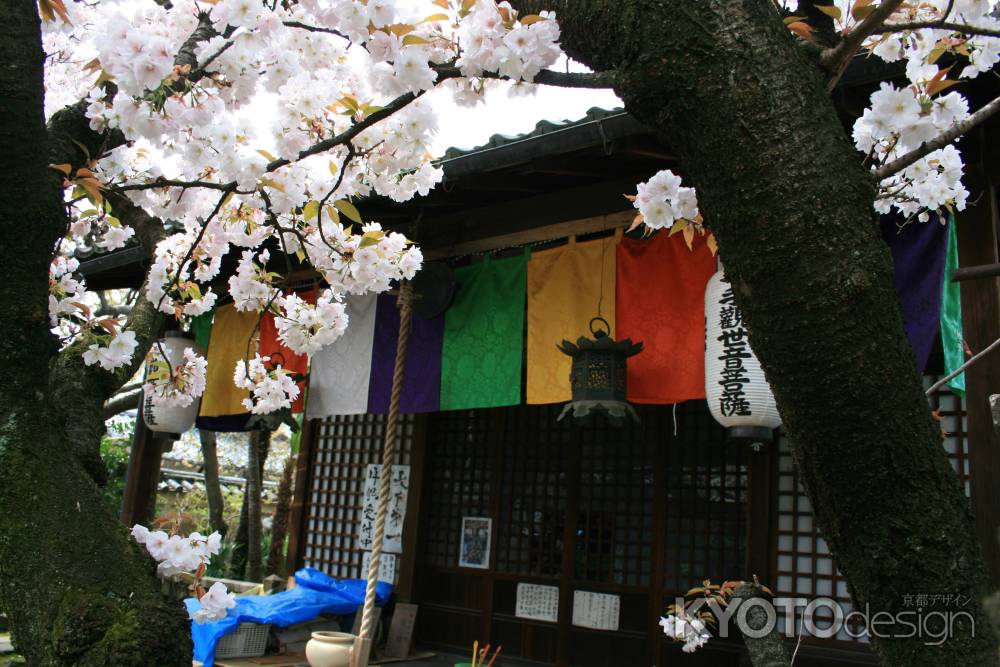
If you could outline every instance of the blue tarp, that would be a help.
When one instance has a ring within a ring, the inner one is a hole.
[[[201,624],[192,622],[192,635],[194,646],[194,658],[202,662],[205,667],[213,667],[216,645],[220,638],[235,631],[241,622],[251,622],[285,627],[312,620],[323,614],[336,615],[347,615],[355,613],[364,603],[366,581],[357,579],[349,580],[336,580],[317,570],[304,567],[295,573],[296,588],[269,596],[245,596],[236,599],[236,607],[229,610],[227,617],[219,621]],[[376,588],[376,604],[384,605],[392,591],[392,586],[380,581]],[[196,598],[189,598],[184,601],[191,614],[201,608]]]

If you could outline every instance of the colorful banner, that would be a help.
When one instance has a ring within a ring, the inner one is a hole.
[[[436,412],[440,407],[441,369],[441,357],[445,320],[444,315],[428,320],[413,314],[411,324],[400,404],[400,409],[403,414],[413,413]],[[374,335],[374,352],[372,356],[371,374],[368,398],[368,412],[376,414],[388,413],[400,323],[400,318],[396,297],[382,293],[378,298]]]
[[[883,217],[881,223],[882,236],[890,249],[894,263],[895,285],[905,323],[906,332],[914,357],[918,373],[924,371],[938,333],[948,232],[946,226],[941,224],[935,216],[927,222],[912,221],[899,228],[898,218]]]
[[[621,236],[578,244],[572,236],[567,245],[531,254],[527,272],[527,403],[536,404],[566,402],[571,400],[570,373],[572,359],[557,348],[557,344],[565,339],[574,342],[581,336],[591,337],[589,323],[600,312],[611,326],[613,336],[615,323],[616,246]]]
[[[234,383],[234,373],[237,362],[244,359],[248,352],[248,342],[254,333],[259,315],[255,312],[238,312],[232,303],[216,308],[211,330],[211,340],[207,352],[206,388],[201,403],[199,415],[203,417],[215,417],[242,414],[248,412],[242,402],[250,393],[246,390],[237,388]],[[255,340],[249,346],[249,355],[253,357],[257,348]]]
[[[312,356],[306,418],[323,418],[335,415],[362,414],[367,411],[376,309],[375,293],[359,296],[350,296],[346,301],[346,312],[349,319],[348,328],[341,337]]]
[[[303,378],[297,383],[300,391],[299,395],[293,403],[291,409],[293,413],[302,413],[305,402],[306,378],[309,368],[309,359],[307,355],[299,355],[288,348],[279,340],[274,315],[269,312],[264,315],[260,325],[259,346],[261,357],[271,357],[273,362],[279,363],[285,369]],[[311,290],[298,295],[308,303],[315,303],[315,293]]]
[[[211,310],[201,315],[193,317],[189,325],[189,331],[201,349],[207,352],[210,343],[212,326],[215,309],[214,306]]]
[[[959,265],[956,224],[953,214],[948,223],[948,237],[945,264],[940,323],[940,330],[946,375],[952,373],[965,362],[960,286],[958,282],[951,282],[951,274]],[[965,377],[964,372],[947,382],[952,391],[962,397],[965,393]]]
[[[506,406],[520,403],[524,336],[526,279],[529,251],[521,255],[506,259],[494,260],[487,256],[484,261],[455,270],[458,289],[453,304],[446,313],[442,357],[440,410],[447,410]]]
[[[692,251],[687,246],[681,233],[670,237],[666,231],[660,231],[649,238],[641,240],[626,238],[619,243],[617,255],[617,317],[616,338],[630,338],[644,343],[644,351],[628,359],[628,399],[633,402],[670,404],[705,397],[704,362],[705,349],[704,298],[707,282],[716,271],[716,262],[706,243],[707,238],[696,234]]]

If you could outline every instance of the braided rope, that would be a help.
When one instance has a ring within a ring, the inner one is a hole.
[[[411,291],[408,283],[402,283],[396,303],[400,310],[400,324],[388,416],[386,422],[383,447],[382,466],[379,479],[379,495],[371,557],[367,577],[366,591],[359,638],[363,639],[371,639],[376,588],[378,579],[384,535],[385,523],[389,501],[391,472],[396,453],[397,425],[411,322]]]

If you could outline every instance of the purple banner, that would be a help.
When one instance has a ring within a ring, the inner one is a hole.
[[[444,315],[427,321],[414,314],[410,331],[401,400],[401,413],[438,412],[440,403],[441,355],[444,332]],[[374,414],[384,414],[388,412],[399,329],[399,313],[394,296],[382,294],[378,296],[368,402],[368,412]]]
[[[894,261],[895,285],[904,319],[906,331],[914,356],[918,372],[924,372],[938,332],[948,231],[946,226],[941,224],[935,215],[927,222],[911,221],[900,229],[897,225],[898,217],[883,217],[881,221],[882,236],[889,247]]]

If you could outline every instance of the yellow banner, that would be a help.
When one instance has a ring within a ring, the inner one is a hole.
[[[201,401],[200,416],[211,417],[249,413],[241,401],[249,396],[248,390],[238,389],[234,383],[234,372],[237,361],[245,358],[248,349],[247,345],[249,337],[253,334],[259,315],[255,312],[238,312],[231,303],[218,308],[215,312],[207,355],[206,388]],[[250,358],[256,353],[257,344],[255,340],[249,347]]]
[[[567,245],[533,253],[528,265],[527,290],[527,404],[540,404],[571,401],[570,374],[571,358],[557,349],[556,345],[565,339],[575,342],[582,334],[590,337],[589,321],[599,313],[611,324],[613,336],[615,323],[616,247],[621,235],[617,233],[613,237],[578,244],[573,236]]]

